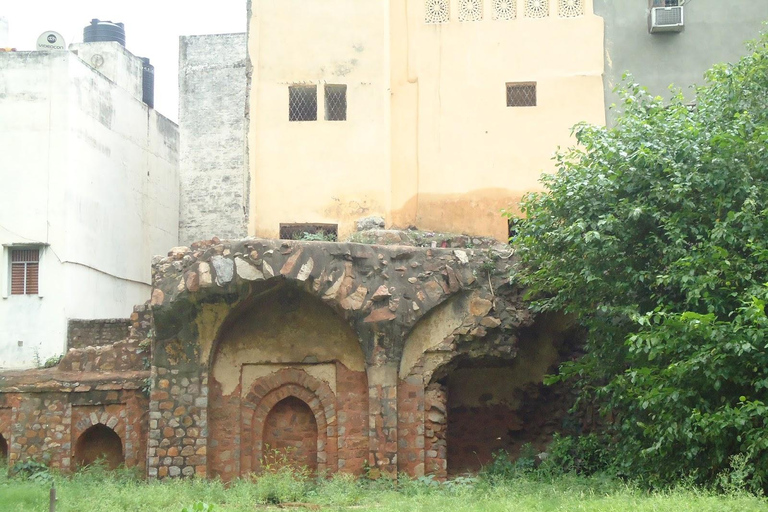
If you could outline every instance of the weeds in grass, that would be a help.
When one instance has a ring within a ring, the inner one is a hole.
[[[657,491],[648,491],[632,484],[601,476],[585,477],[573,474],[553,476],[518,468],[513,476],[504,477],[487,471],[476,477],[460,477],[443,482],[431,477],[370,480],[340,473],[328,478],[317,478],[287,466],[225,484],[220,481],[193,478],[145,482],[131,469],[108,471],[96,464],[70,476],[52,474],[60,495],[56,512],[103,512],[107,511],[178,512],[251,512],[285,507],[292,502],[310,509],[391,512],[410,510],[469,512],[513,510],[517,512],[582,510],[593,512],[628,510],[635,512],[768,512],[768,500],[735,489],[726,495],[691,485]],[[0,477],[0,510],[18,512],[47,510],[48,484],[20,477],[4,476]]]

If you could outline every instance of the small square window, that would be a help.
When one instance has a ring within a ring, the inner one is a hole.
[[[331,85],[329,84],[325,86],[325,120],[330,121],[343,121],[347,119],[347,85]]]
[[[289,86],[289,121],[317,121],[317,86],[313,85],[309,86],[300,85],[302,86]]]
[[[519,82],[515,83],[506,83],[506,98],[508,107],[531,107],[537,105],[537,99],[536,82]]]
[[[11,249],[11,266],[10,271],[11,295],[38,295],[39,264],[39,256],[40,252],[38,248]]]

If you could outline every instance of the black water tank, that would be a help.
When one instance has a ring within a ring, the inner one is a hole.
[[[84,36],[83,40],[85,43],[94,42],[106,42],[113,41],[125,46],[126,39],[124,27],[124,23],[114,23],[110,21],[102,21],[98,19],[92,19],[90,25],[84,28]]]
[[[142,79],[143,93],[143,102],[151,108],[154,108],[154,68],[152,64],[150,64],[150,59],[141,57],[143,73]]]

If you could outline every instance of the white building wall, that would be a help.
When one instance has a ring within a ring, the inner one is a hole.
[[[152,255],[165,253],[178,242],[178,127],[136,99],[134,90],[125,90],[92,69],[70,52],[22,52],[0,54],[0,173],[0,194],[0,243],[4,246],[0,277],[0,368],[25,368],[65,351],[67,318],[127,318],[134,305],[147,301],[150,291],[150,263]],[[9,295],[9,256],[12,248],[25,244],[42,246],[40,270],[40,296]]]
[[[81,60],[116,84],[121,89],[128,92],[135,98],[141,101],[143,96],[143,72],[142,61],[117,42],[111,41],[109,42],[76,43],[69,45],[70,51],[74,52]]]

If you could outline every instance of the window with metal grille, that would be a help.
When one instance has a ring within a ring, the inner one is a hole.
[[[11,249],[11,295],[38,294],[39,258],[39,249],[35,248],[28,248],[24,249]]]
[[[347,85],[333,85],[327,84],[325,87],[325,120],[330,121],[343,121],[347,119]]]
[[[313,85],[308,86],[303,85],[299,86],[289,86],[289,121],[317,121],[317,87]]]
[[[508,107],[529,107],[537,105],[537,101],[536,82],[520,82],[516,83],[506,83],[506,98]]]
[[[338,233],[338,224],[319,224],[296,223],[284,224],[281,222],[279,232],[280,239],[293,240],[328,241],[336,241]]]

